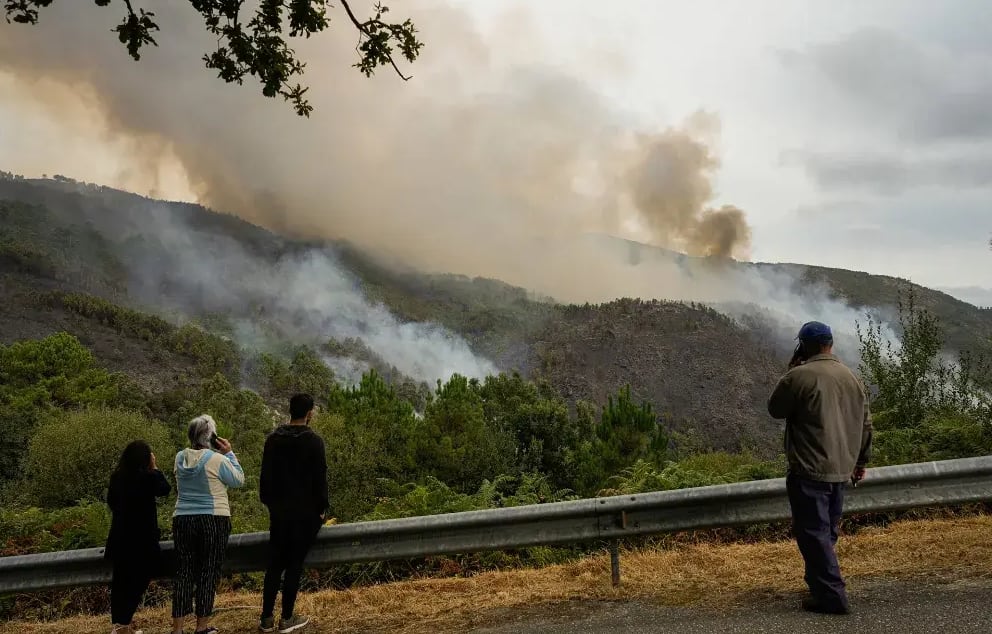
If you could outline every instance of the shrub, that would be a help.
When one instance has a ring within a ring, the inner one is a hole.
[[[619,495],[688,488],[766,479],[785,476],[785,460],[771,461],[758,461],[745,454],[732,454],[714,452],[688,458],[678,462],[668,462],[661,470],[648,461],[640,460],[610,479],[609,486],[601,491],[599,495]]]
[[[52,511],[47,511],[36,507],[0,509],[0,556],[7,556],[102,546],[105,542],[110,527],[110,512],[105,504],[98,502],[87,502],[80,505]]]
[[[41,298],[43,305],[62,308],[113,329],[120,334],[152,343],[166,350],[189,357],[197,361],[201,374],[206,377],[218,372],[231,374],[240,369],[241,357],[239,350],[231,341],[208,332],[193,323],[178,327],[163,318],[120,306],[99,297],[81,293],[50,292]]]
[[[74,337],[66,333],[58,333],[44,339],[17,342],[9,346],[0,345],[0,479],[10,479],[18,475],[24,449],[40,418],[55,413],[60,407],[68,409],[96,405],[120,405],[137,406],[142,399],[133,384],[122,375],[110,373],[96,366],[95,357]]]
[[[383,485],[390,490],[381,498],[371,512],[361,518],[365,521],[430,515],[553,502],[575,499],[569,490],[555,490],[543,474],[524,474],[519,477],[504,475],[491,481],[485,480],[473,494],[457,492],[436,478],[427,477],[422,484],[410,483],[402,485],[390,482]]]
[[[103,498],[108,480],[124,447],[134,439],[144,439],[151,445],[163,471],[169,473],[175,447],[166,428],[132,412],[93,406],[85,410],[55,414],[43,422],[30,440],[25,461],[25,472],[31,497],[39,505],[50,507],[71,505],[81,500]]]
[[[950,459],[992,454],[992,432],[987,423],[983,424],[979,418],[965,414],[949,412],[929,415],[916,427],[884,427],[874,435],[872,464],[878,466]]]

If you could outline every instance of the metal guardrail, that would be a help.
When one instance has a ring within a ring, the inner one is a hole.
[[[690,530],[782,521],[790,518],[784,478],[769,480],[498,509],[338,525],[322,528],[307,561],[307,567],[320,568],[346,564],[546,545],[561,545],[605,541],[610,542],[615,584],[619,579],[617,539]],[[882,512],[920,507],[972,503],[992,500],[992,456],[877,468],[856,488],[849,488],[844,513]],[[104,560],[102,547],[42,554],[0,558],[0,594],[62,588],[107,583],[110,579],[110,565]],[[268,533],[237,534],[230,538],[225,570],[232,573],[264,570]],[[172,542],[162,542],[167,574],[174,568]]]

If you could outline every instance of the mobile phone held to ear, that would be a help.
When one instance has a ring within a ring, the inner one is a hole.
[[[220,447],[219,448],[219,443],[217,442],[218,438],[218,435],[214,432],[211,436],[210,440],[210,444],[213,449],[219,451]]]

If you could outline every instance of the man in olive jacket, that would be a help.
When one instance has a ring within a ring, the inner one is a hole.
[[[867,393],[860,379],[832,353],[833,339],[830,328],[821,322],[809,322],[802,327],[798,337],[799,343],[787,373],[781,378],[768,402],[768,410],[772,417],[786,420],[785,449],[788,462],[787,489],[793,520],[793,532],[805,563],[805,579],[811,594],[802,604],[807,611],[845,615],[849,610],[844,580],[841,575],[835,549],[847,480],[856,483],[864,477],[871,450],[872,429]]]

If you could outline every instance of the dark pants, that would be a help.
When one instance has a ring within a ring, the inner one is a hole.
[[[835,546],[838,536],[838,525],[842,512],[846,483],[829,483],[810,480],[790,474],[787,479],[787,490],[793,518],[793,532],[805,564],[805,580],[813,597],[826,605],[847,607],[848,601],[835,550]]]
[[[277,593],[282,590],[282,608],[281,615],[283,619],[292,617],[303,571],[303,563],[314,541],[321,525],[320,517],[311,515],[290,515],[270,513],[269,557],[264,582],[262,618],[273,617]]]
[[[221,577],[221,571],[225,558],[227,542],[231,531],[231,517],[208,515],[181,515],[173,518],[173,536],[178,564],[173,586],[173,618],[181,618],[193,613],[195,597],[195,613],[198,618],[212,616],[216,589]]]
[[[126,625],[130,624],[153,575],[153,562],[146,556],[137,555],[132,557],[120,555],[114,558],[111,586],[111,613],[112,623],[118,625]]]

